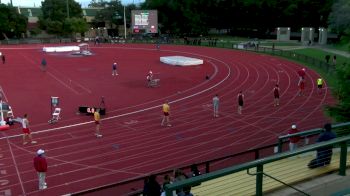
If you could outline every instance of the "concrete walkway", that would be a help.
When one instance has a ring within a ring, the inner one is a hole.
[[[316,46],[315,48],[323,50],[323,51],[335,54],[341,56],[348,58],[350,58],[350,53],[345,51],[342,51],[334,49],[326,48],[322,47],[318,47]]]
[[[316,46],[278,46],[274,47],[277,49],[286,50],[297,50],[301,49],[312,48],[322,50],[326,52],[327,52],[348,58],[350,58],[350,52],[343,51],[329,48],[318,45],[314,45]],[[267,46],[261,45],[264,47],[270,47],[272,46]]]

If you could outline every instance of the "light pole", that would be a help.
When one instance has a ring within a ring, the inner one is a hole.
[[[124,38],[126,41],[126,23],[125,10],[125,5],[124,7]]]

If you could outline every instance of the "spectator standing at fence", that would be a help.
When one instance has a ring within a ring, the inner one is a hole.
[[[329,165],[331,161],[332,155],[332,146],[326,146],[328,147],[324,147],[317,149],[317,152],[316,159],[312,160],[308,165],[309,168],[314,168],[322,166]],[[332,131],[332,127],[330,123],[328,123],[324,125],[324,132],[320,134],[320,135],[316,142],[318,142],[316,143],[328,141],[333,139],[336,138],[336,134]]]
[[[169,117],[170,115],[170,106],[168,101],[166,101],[162,106],[163,116],[162,123],[161,121],[161,126],[165,126],[165,125],[170,127],[171,126]]]
[[[336,55],[333,56],[333,61],[332,61],[334,66],[336,66]]]
[[[147,183],[146,181],[145,183],[143,192],[143,196],[160,196],[161,194],[161,187],[159,183],[158,183],[156,179],[156,175],[151,175],[148,179]]]
[[[98,45],[100,41],[100,39],[97,35],[95,38],[95,45]]]
[[[115,61],[112,65],[112,76],[117,76],[118,75],[117,70],[117,64]]]
[[[289,147],[290,151],[295,151],[297,148],[297,143],[299,142],[300,138],[300,136],[293,136],[295,137],[290,137],[289,140]],[[297,129],[296,125],[293,124],[291,128],[291,130],[289,130],[288,134],[294,134],[300,132]]]
[[[213,111],[214,117],[219,117],[219,101],[220,101],[217,93],[213,98]]]
[[[47,188],[47,184],[45,181],[47,169],[47,162],[45,156],[44,157],[45,151],[41,149],[40,148],[37,152],[37,157],[36,155],[33,161],[34,163],[34,167],[37,173],[39,182],[39,190],[42,190]]]
[[[317,90],[318,94],[322,94],[323,82],[323,80],[320,76],[317,80]]]
[[[47,62],[45,58],[43,58],[41,62],[41,69],[44,73],[47,69]]]
[[[1,56],[3,64],[5,64],[6,61],[5,54],[1,53],[3,54]]]
[[[36,144],[37,142],[33,140],[32,141],[32,136],[29,128],[29,124],[28,115],[26,114],[24,114],[24,116],[22,120],[22,124],[23,138],[23,145],[24,145],[28,144],[27,139],[28,138],[31,143],[32,144]]]
[[[273,89],[274,99],[274,104],[275,108],[277,106],[279,106],[280,91],[279,86],[277,83]]]
[[[325,57],[325,60],[328,65],[330,59],[330,55],[327,54]]]
[[[298,84],[299,88],[298,96],[304,96],[305,83],[305,79],[301,79]]]
[[[243,95],[242,91],[240,91],[237,96],[238,104],[238,114],[242,114],[243,104],[244,106],[244,93]]]
[[[96,109],[94,113],[94,119],[96,127],[95,134],[97,138],[103,137],[102,136],[102,135],[100,131],[100,127],[101,121],[100,112],[99,114],[100,110],[101,109]]]

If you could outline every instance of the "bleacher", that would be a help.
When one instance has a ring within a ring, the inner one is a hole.
[[[264,166],[264,173],[265,173],[289,185],[312,179],[339,170],[339,163],[340,153],[339,149],[334,149],[335,153],[333,155],[331,165],[310,170],[307,165],[310,161],[315,158],[315,153],[308,153],[283,159],[278,161],[269,163]],[[201,185],[192,188],[191,193],[195,195],[205,196],[224,195],[255,195],[256,189],[256,175],[251,175],[257,172],[254,168],[248,172],[252,173],[248,175],[247,171],[242,171],[232,174],[201,183]],[[268,177],[264,177],[263,186],[263,192],[267,193],[277,189],[285,188],[285,185]],[[347,165],[350,166],[350,157],[347,160]],[[350,151],[348,151],[348,158],[350,154]]]
[[[346,175],[346,168],[350,166],[349,151],[347,145],[350,140],[350,135],[345,137],[337,138],[332,140],[311,145],[300,148],[293,152],[287,152],[281,153],[254,161],[212,172],[171,184],[166,186],[167,194],[170,196],[172,191],[177,189],[194,185],[201,183],[201,185],[193,187],[191,192],[195,195],[206,195],[210,196],[221,195],[255,195],[259,196],[279,188],[291,187],[295,183],[303,181],[336,171],[342,176]],[[330,165],[312,169],[308,169],[307,164],[316,157],[314,151],[325,146],[335,146],[340,146],[333,155],[331,164]],[[303,195],[309,195],[301,190],[299,190]]]

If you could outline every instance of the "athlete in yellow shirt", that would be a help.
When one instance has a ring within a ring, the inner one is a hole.
[[[167,101],[163,104],[162,108],[163,112],[163,116],[164,114],[161,124],[161,126],[167,125],[165,126],[171,126],[169,118],[170,107],[168,101]]]
[[[100,116],[100,112],[99,114],[100,109],[96,109],[96,111],[94,113],[94,118],[96,126],[96,130],[95,134],[97,138],[102,137],[102,134],[100,132],[100,118],[101,120]]]
[[[323,83],[323,79],[322,78],[318,78],[317,81],[317,85],[318,89],[317,90],[318,94],[322,94]]]

